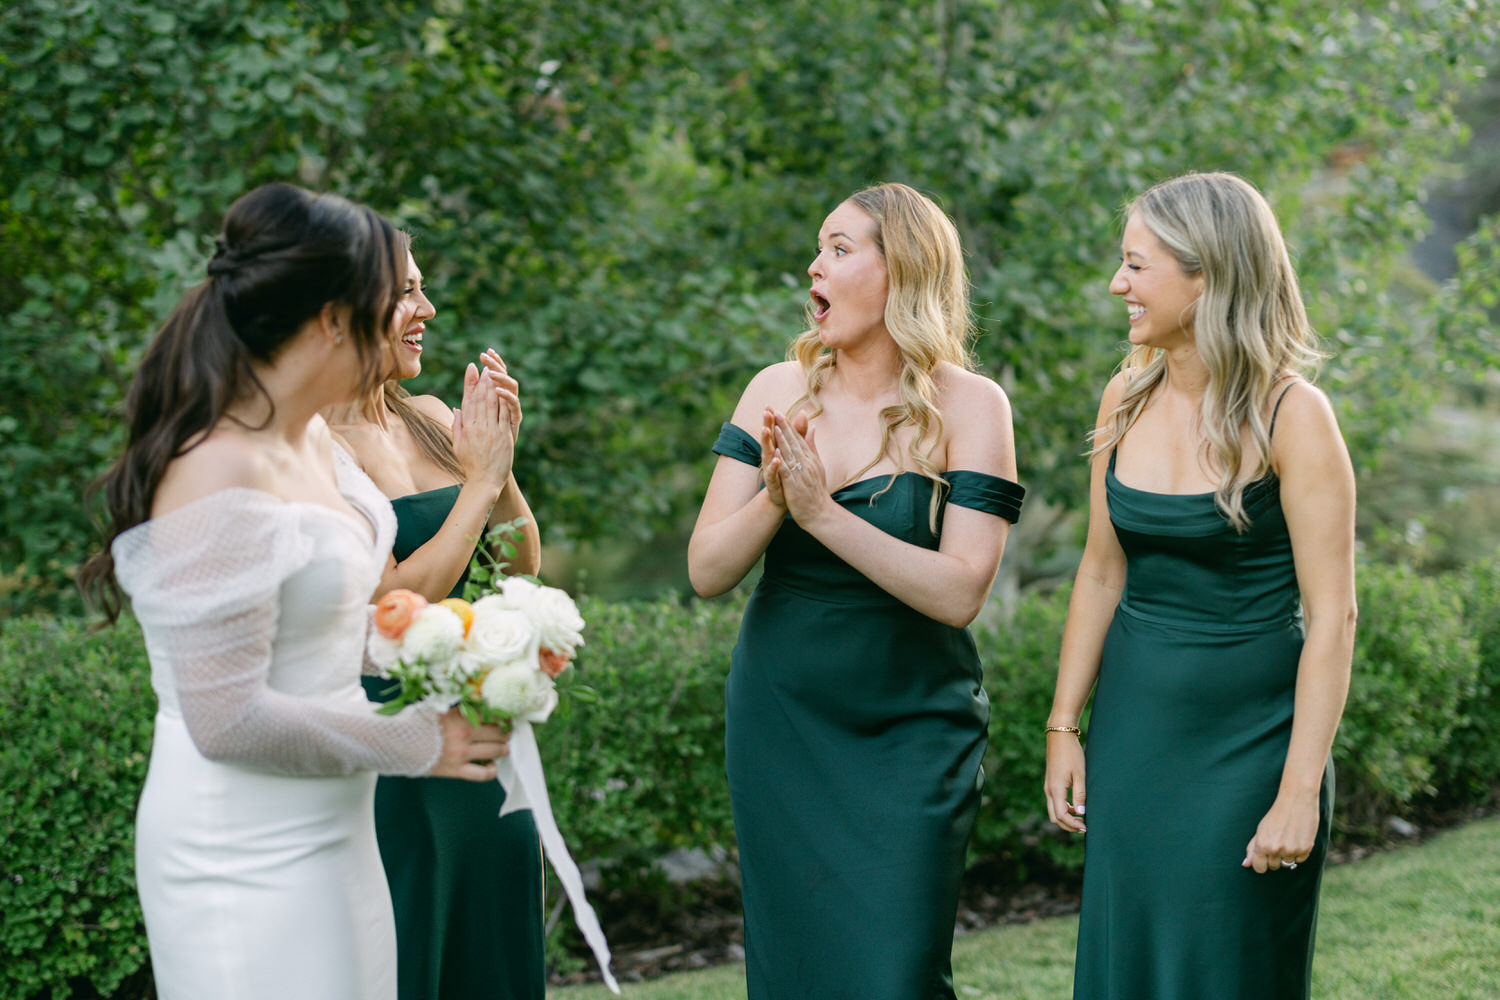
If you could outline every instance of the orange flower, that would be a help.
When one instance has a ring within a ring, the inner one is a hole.
[[[571,654],[559,653],[547,648],[541,648],[538,653],[540,670],[549,677],[555,679],[566,669],[572,657]]]
[[[374,624],[377,631],[384,637],[393,641],[399,641],[406,630],[428,603],[422,596],[406,589],[394,589],[385,594],[376,605],[374,613]]]
[[[463,625],[465,638],[468,636],[469,629],[475,618],[475,614],[470,603],[460,598],[449,597],[439,601],[438,604],[448,608],[458,615]]]

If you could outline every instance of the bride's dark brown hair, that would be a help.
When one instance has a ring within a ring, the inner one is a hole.
[[[252,393],[267,394],[252,369],[252,360],[270,364],[306,321],[317,316],[327,303],[337,303],[349,309],[349,333],[360,358],[365,392],[384,378],[383,338],[404,282],[405,252],[396,229],[377,212],[333,194],[316,194],[292,185],[276,183],[259,187],[238,198],[226,213],[217,251],[207,265],[208,279],[186,293],[156,336],[137,369],[125,402],[128,437],[125,452],[90,489],[90,497],[103,493],[106,520],[103,547],[82,566],[77,580],[84,594],[112,623],[120,613],[122,597],[115,575],[111,544],[120,534],[148,519],[155,492],[169,463],[192,447],[225,416],[229,407]]]

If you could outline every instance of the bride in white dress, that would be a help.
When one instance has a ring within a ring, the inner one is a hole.
[[[206,282],[186,295],[144,357],[129,394],[130,445],[104,481],[113,544],[87,564],[79,580],[114,619],[124,590],[143,629],[159,704],[150,766],[137,815],[136,872],[158,994],[164,1000],[395,1000],[394,923],[373,827],[372,802],[376,773],[494,780],[493,759],[507,750],[498,728],[469,726],[458,714],[411,708],[394,717],[377,716],[359,686],[369,600],[390,552],[395,525],[389,503],[330,437],[317,411],[354,398],[387,371],[385,326],[402,291],[405,251],[390,223],[366,207],[287,185],[266,185],[232,205]],[[495,401],[476,398],[459,419],[498,419]]]

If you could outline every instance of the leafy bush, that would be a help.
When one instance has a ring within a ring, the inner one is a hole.
[[[7,971],[0,1000],[26,1000],[39,994],[141,996],[148,987],[145,940],[132,880],[132,822],[146,761],[154,706],[138,628],[129,622],[109,632],[91,633],[78,623],[0,619],[0,715],[10,727],[0,751],[0,959]],[[578,679],[598,691],[598,703],[577,701],[539,732],[557,817],[577,858],[604,861],[595,897],[607,930],[614,919],[641,923],[640,910],[664,915],[685,904],[684,889],[668,886],[651,862],[671,848],[733,849],[734,837],[723,767],[723,683],[743,607],[743,594],[723,601],[580,602],[590,626],[577,663]],[[1350,701],[1335,752],[1340,775],[1339,836],[1366,832],[1389,812],[1410,814],[1438,797],[1474,802],[1500,787],[1500,751],[1489,736],[1500,719],[1500,562],[1499,558],[1447,576],[1425,579],[1408,570],[1374,565],[1360,567],[1361,612]],[[970,860],[1010,878],[1026,878],[1040,869],[1075,872],[1082,863],[1081,844],[1054,831],[1046,820],[1041,788],[1045,742],[1039,727],[1049,709],[1068,591],[1024,594],[1008,617],[993,605],[974,630],[993,708],[987,774]],[[565,925],[553,957],[577,946],[576,936]],[[632,914],[610,910],[628,900]]]
[[[580,681],[594,688],[600,696],[597,703],[577,703],[558,724],[538,729],[557,818],[575,851],[586,857],[621,858],[641,851],[733,843],[733,826],[724,781],[724,685],[744,603],[743,599],[683,604],[671,597],[648,603],[609,603],[586,599],[580,604],[589,626],[576,663]]]
[[[1063,626],[1072,585],[1049,594],[1029,593],[1020,597],[1010,618],[976,624],[974,632],[985,670],[985,685],[991,701],[989,747],[984,763],[986,773],[982,804],[970,848],[970,858],[999,862],[1007,875],[1024,880],[1030,863],[1041,857],[1059,868],[1076,869],[1082,865],[1083,841],[1062,832],[1049,821],[1042,790],[1046,744],[1042,728],[1052,703]]]
[[[1461,575],[1422,578],[1409,568],[1374,564],[1359,567],[1358,586],[1361,620],[1357,629],[1350,694],[1334,752],[1340,790],[1338,821],[1345,830],[1370,830],[1389,813],[1437,791],[1435,780],[1459,718],[1460,705],[1472,692],[1477,669],[1474,642],[1466,632]]]
[[[0,718],[6,719],[7,738],[0,742],[0,962],[0,1000],[25,1000],[48,990],[58,999],[90,984],[100,995],[136,995],[117,991],[148,962],[144,928],[134,888],[133,816],[147,761],[155,704],[138,628],[131,623],[106,633],[91,633],[78,623],[28,619],[8,621],[0,633]]]
[[[1500,557],[1475,562],[1458,573],[1469,635],[1475,644],[1476,672],[1473,685],[1458,706],[1456,724],[1438,770],[1439,790],[1444,800],[1460,805],[1488,803],[1500,788],[1500,739],[1496,739],[1496,728],[1500,723]]]

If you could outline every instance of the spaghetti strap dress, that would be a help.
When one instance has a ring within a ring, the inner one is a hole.
[[[950,956],[965,851],[978,808],[989,711],[976,648],[967,629],[944,625],[901,603],[828,550],[787,517],[766,550],[763,574],[747,606],[726,687],[726,764],[739,850],[750,1000],[925,1000],[954,997]],[[858,481],[833,493],[835,501],[888,534],[929,550],[939,546],[928,516],[934,482],[917,473]],[[1015,521],[1024,490],[1009,480],[973,471],[949,471],[946,504],[968,507]],[[725,424],[713,451],[758,466],[760,444],[738,426]]]
[[[381,777],[375,792],[376,833],[395,912],[399,1000],[543,1000],[545,994],[543,880],[541,847],[530,810],[498,818],[504,794],[498,782],[481,783]],[[398,527],[392,552],[399,562],[436,535],[457,501],[459,485],[392,499]],[[389,700],[391,681],[366,676],[366,692],[373,700]],[[466,580],[460,579],[449,596],[460,596]]]
[[[1107,509],[1128,564],[1124,590],[1104,643],[1086,746],[1088,786],[1086,850],[1074,1000],[1304,1000],[1308,997],[1319,892],[1327,852],[1333,794],[1333,763],[1325,765],[1319,827],[1311,857],[1295,868],[1262,873],[1242,867],[1246,847],[1277,795],[1290,737],[1303,630],[1291,543],[1274,474],[1246,486],[1243,502],[1252,527],[1239,534],[1216,508],[1213,494],[1160,494],[1132,488],[1115,478],[1113,453],[1106,474]]]

